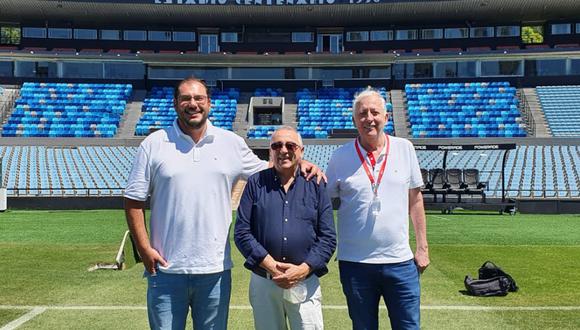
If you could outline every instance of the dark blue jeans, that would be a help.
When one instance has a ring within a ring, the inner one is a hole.
[[[420,293],[419,274],[413,259],[404,262],[392,264],[370,264],[341,261],[339,263],[340,277],[344,293],[346,297],[350,317],[355,330],[373,330],[378,329],[378,309],[380,297],[384,299],[388,312],[392,329],[420,329]]]

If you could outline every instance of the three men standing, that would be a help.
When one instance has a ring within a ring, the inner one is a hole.
[[[238,135],[215,127],[207,120],[211,106],[209,91],[202,81],[191,78],[180,82],[175,92],[174,103],[177,119],[172,127],[154,132],[141,143],[124,193],[127,221],[145,267],[148,284],[147,302],[150,326],[154,329],[184,329],[190,307],[195,329],[226,329],[231,288],[231,261],[228,235],[231,222],[230,196],[233,184],[239,179],[251,177],[241,200],[235,232],[236,243],[246,259],[245,266],[251,270],[250,299],[257,329],[285,329],[287,316],[292,328],[322,328],[321,296],[318,277],[327,273],[326,264],[336,248],[332,209],[324,185],[306,181],[297,171],[319,174],[319,169],[302,160],[303,145],[298,133],[290,127],[280,128],[273,137],[270,151],[274,169],[265,170],[269,164],[258,159]],[[358,139],[339,148],[334,154],[328,166],[328,194],[341,200],[338,212],[338,253],[340,276],[354,329],[378,329],[378,303],[381,296],[385,298],[393,329],[419,329],[419,275],[429,264],[425,218],[420,188],[423,183],[413,145],[406,140],[385,135],[383,129],[388,117],[384,100],[376,91],[368,90],[357,95],[353,107],[353,119],[359,133]],[[408,218],[410,214],[415,231],[417,248],[414,257],[408,242]],[[144,206],[149,196],[151,205],[150,236],[145,225]]]

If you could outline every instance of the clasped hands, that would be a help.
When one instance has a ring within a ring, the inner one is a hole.
[[[309,265],[305,263],[298,265],[275,261],[269,254],[260,265],[263,268],[272,276],[272,281],[278,286],[284,289],[288,289],[294,286],[308,276],[311,270]]]

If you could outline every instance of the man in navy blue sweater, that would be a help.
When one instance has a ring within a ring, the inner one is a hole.
[[[325,184],[307,180],[300,174],[298,165],[302,157],[304,147],[297,131],[291,127],[283,126],[273,133],[270,148],[270,157],[274,167],[255,174],[249,178],[238,209],[234,235],[236,245],[246,259],[244,266],[252,271],[250,286],[250,302],[253,308],[255,329],[285,329],[287,320],[290,324],[291,329],[323,329],[323,324],[319,278],[328,272],[326,265],[335,250],[336,239],[331,202],[326,192]]]

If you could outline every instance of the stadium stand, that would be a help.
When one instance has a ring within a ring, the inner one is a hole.
[[[580,164],[579,146],[520,146],[508,155],[505,171],[507,180],[506,189],[508,197],[519,198],[579,198],[580,194],[578,188],[580,181],[578,171]],[[447,168],[478,169],[479,182],[487,184],[484,190],[487,197],[501,197],[501,165],[502,151],[467,151],[451,153],[447,158]],[[442,152],[420,151],[418,155],[422,168],[440,168],[442,164]],[[465,179],[465,169],[463,183],[468,184]]]
[[[516,89],[507,82],[472,82],[470,83],[441,83],[407,84],[405,88],[412,137],[417,138],[448,137],[526,137],[525,127],[518,108],[519,103],[516,93]]]
[[[248,129],[247,136],[250,139],[269,139],[270,137],[279,126],[265,125],[258,125],[252,127]]]
[[[298,102],[297,116],[298,130],[301,134],[303,138],[313,138],[322,139],[327,138],[333,129],[355,129],[354,125],[352,121],[352,101],[355,93],[362,89],[353,88],[324,88],[317,91],[311,91],[307,89],[299,90],[296,94],[296,98]],[[394,127],[391,115],[385,127],[385,131],[392,135],[394,134]],[[385,88],[380,88],[381,95],[389,102],[390,98]],[[387,109],[392,114],[392,106],[388,102]]]
[[[554,137],[565,137],[580,136],[580,86],[539,86],[536,89],[539,100],[549,126]]]
[[[325,172],[327,167],[327,166],[332,154],[340,145],[332,144],[325,144],[323,145],[306,145],[304,154],[303,158],[308,160],[314,163],[319,165]]]
[[[237,106],[239,95],[239,91],[235,90],[224,92],[216,90],[211,91],[212,105],[212,109],[209,115],[209,118],[214,125],[231,131],[233,123],[234,122],[237,110]]]
[[[171,125],[176,116],[173,104],[173,96],[174,88],[170,87],[162,87],[154,86],[151,90],[143,103],[142,114],[136,126],[135,135],[140,136],[147,135],[154,131]],[[239,90],[231,88],[225,91],[221,91],[212,89],[211,92],[212,110],[208,117],[214,126],[220,127],[231,131],[236,114],[237,108],[237,101],[240,96]]]
[[[580,149],[578,146],[555,146],[551,147],[529,146],[520,146],[515,154],[510,154],[515,160],[509,163],[513,166],[507,169],[510,176],[509,190],[511,196],[515,197],[536,198],[549,197],[547,198],[563,197],[561,198],[569,197],[576,198],[580,197],[579,189]]]
[[[136,126],[135,135],[141,136],[145,136],[158,129],[165,127],[170,126],[176,116],[173,106],[173,94],[174,88],[170,87],[159,87],[155,86],[151,90],[143,102],[142,110],[142,114]]]
[[[90,196],[121,195],[137,149],[133,147],[114,147],[98,146],[76,147],[18,146],[0,146],[0,156],[3,160],[2,169],[5,174],[3,185],[10,188],[8,194],[14,196]]]
[[[3,160],[4,185],[11,196],[117,196],[122,193],[137,147],[112,146],[51,147],[45,146],[0,146],[0,156]],[[547,146],[519,146],[508,155],[505,171],[507,179],[506,190],[509,197],[520,198],[580,198],[580,146],[571,145]],[[450,187],[457,190],[462,194],[481,194],[481,188],[487,198],[501,198],[501,169],[502,151],[494,150],[466,151],[449,153],[447,160],[447,168],[464,172],[455,183],[445,179],[445,173],[443,169],[443,153],[436,151],[421,151],[417,153],[421,168],[433,172],[428,178],[432,188],[437,190],[439,194],[448,193]],[[306,145],[304,158],[316,163],[325,171],[332,154],[339,146],[335,144],[322,144],[318,145]],[[479,187],[468,180],[467,169],[474,169],[479,177],[476,182],[485,184],[485,188]],[[434,180],[436,171],[440,171],[438,180]],[[453,187],[453,183],[459,186]]]
[[[20,91],[20,98],[16,100],[15,107],[8,120],[3,127],[2,136],[7,137],[113,137],[116,133],[120,120],[132,91],[132,86],[128,84],[84,84],[62,83],[45,83],[25,82]]]

